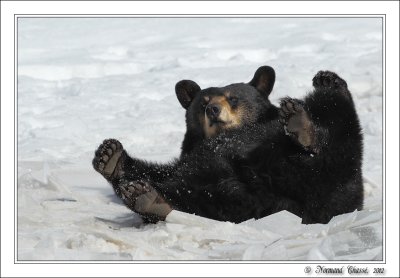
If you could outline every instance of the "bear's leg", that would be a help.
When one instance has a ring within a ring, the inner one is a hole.
[[[166,209],[167,203],[161,208],[158,206],[154,207],[151,205],[158,205],[162,202],[160,198],[152,199],[155,195],[156,191],[149,185],[152,182],[159,182],[164,180],[171,175],[175,168],[175,164],[159,164],[149,163],[130,157],[123,148],[121,143],[117,140],[113,139],[106,139],[95,152],[95,156],[92,162],[94,169],[100,173],[105,179],[111,183],[117,196],[123,200],[127,207],[142,215],[147,222],[154,222],[162,219],[164,212],[159,212],[158,210]],[[160,216],[154,218],[151,213],[151,209]],[[144,197],[137,197],[142,194]],[[151,203],[145,203],[146,200]],[[141,182],[146,180],[146,183]]]
[[[319,148],[319,155],[307,161],[307,165],[313,165],[312,169],[318,169],[318,175],[311,174],[315,180],[314,186],[305,185],[305,190],[310,189],[314,200],[306,202],[304,223],[327,223],[333,216],[362,208],[363,198],[362,167],[363,139],[361,127],[352,97],[346,82],[335,73],[327,71],[319,71],[313,79],[314,91],[307,95],[304,100],[305,106],[310,115],[316,131],[317,144]]]
[[[182,181],[174,178],[162,184],[157,183],[143,182],[121,181],[119,185],[119,190],[121,193],[122,199],[127,207],[141,215],[145,222],[150,223],[155,223],[161,220],[165,220],[166,216],[174,209],[222,221],[227,221],[239,223],[250,218],[260,218],[265,216],[285,209],[302,217],[303,207],[297,202],[284,197],[275,195],[270,192],[250,192],[247,185],[232,178],[227,179],[215,184],[200,185],[192,180],[193,185],[187,182],[184,176]]]
[[[284,126],[286,134],[291,137],[294,141],[308,151],[318,153],[318,148],[316,144],[316,132],[315,127],[309,115],[304,106],[304,102],[298,100],[287,97],[282,99],[280,103],[281,108],[279,112],[280,117],[280,121]]]
[[[148,180],[156,182],[161,182],[170,176],[174,172],[176,167],[175,163],[159,164],[146,162],[129,156],[123,148],[121,143],[115,139],[105,139],[95,152],[95,156],[92,162],[94,169],[104,176],[108,181],[112,182],[117,179],[124,177],[128,180]]]

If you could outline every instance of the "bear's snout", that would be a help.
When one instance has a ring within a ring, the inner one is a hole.
[[[211,120],[215,120],[219,117],[221,110],[221,108],[219,104],[208,104],[205,111],[207,115]]]

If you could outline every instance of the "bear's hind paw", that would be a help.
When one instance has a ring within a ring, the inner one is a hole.
[[[137,181],[135,182],[129,182],[120,186],[121,196],[122,194],[122,199],[128,208],[142,215],[146,220],[152,220],[149,222],[154,222],[154,220],[165,220],[166,216],[173,210],[170,206],[163,198],[148,182]]]
[[[122,145],[118,140],[112,139],[108,139],[103,141],[103,142],[98,148],[95,153],[95,156],[92,162],[94,169],[104,176],[108,180],[115,177],[119,177],[122,173],[122,170],[120,166],[121,162],[121,157],[123,153],[123,149]]]

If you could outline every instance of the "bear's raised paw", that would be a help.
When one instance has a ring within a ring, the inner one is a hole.
[[[346,81],[339,77],[336,73],[328,71],[319,71],[314,77],[312,81],[313,81],[313,86],[317,89],[324,89],[333,90],[349,99],[351,99],[351,95],[348,89]]]
[[[95,156],[92,162],[94,169],[101,174],[108,180],[117,177],[121,176],[122,169],[118,166],[122,164],[120,161],[123,153],[123,149],[122,145],[118,140],[112,139],[105,139],[95,152]]]

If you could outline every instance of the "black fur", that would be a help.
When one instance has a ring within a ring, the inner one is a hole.
[[[114,173],[106,175],[103,169],[109,158],[113,156],[115,141],[106,140],[99,148],[93,161],[94,168],[112,183],[116,193],[133,210],[139,213],[149,222],[155,222],[166,217],[164,215],[154,215],[147,210],[135,209],[134,205],[138,194],[125,193],[126,184],[140,181],[156,191],[171,208],[223,221],[239,222],[252,218],[259,218],[283,210],[287,210],[301,217],[304,223],[327,223],[333,216],[363,208],[363,192],[361,166],[362,162],[362,133],[352,98],[345,81],[332,72],[319,72],[313,79],[314,90],[301,100],[286,98],[282,100],[279,108],[271,104],[268,99],[275,80],[275,73],[271,67],[261,67],[249,83],[234,84],[221,88],[210,88],[203,90],[194,82],[186,80],[179,82],[176,87],[177,97],[186,111],[187,130],[182,146],[182,152],[179,159],[167,164],[158,164],[146,162],[128,155],[125,150],[119,153]],[[230,104],[234,109],[235,102],[245,113],[239,126],[219,130],[216,135],[208,138],[204,133],[199,115],[204,114],[205,105],[203,101],[205,96],[213,97],[222,95],[228,92],[236,98]]]

